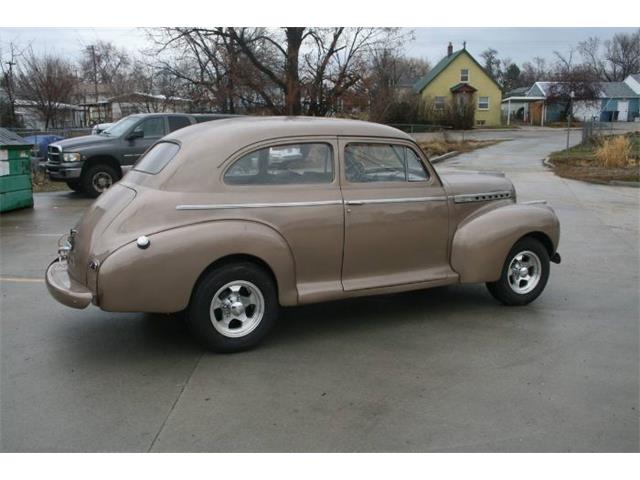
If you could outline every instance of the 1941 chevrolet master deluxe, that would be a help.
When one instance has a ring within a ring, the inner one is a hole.
[[[458,172],[440,176],[410,136],[391,127],[360,121],[298,117],[247,117],[200,124],[177,131],[156,142],[121,181],[97,199],[59,246],[59,257],[46,270],[46,284],[55,299],[70,307],[83,308],[92,303],[109,312],[186,312],[190,326],[202,343],[217,351],[234,351],[253,346],[263,338],[277,319],[279,307],[462,283],[485,282],[494,298],[507,305],[525,305],[539,296],[548,281],[550,260],[558,263],[559,222],[553,210],[543,202],[517,203],[513,184],[502,175]]]

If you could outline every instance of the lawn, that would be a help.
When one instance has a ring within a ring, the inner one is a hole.
[[[596,150],[601,146],[604,139],[611,138],[611,136],[595,139],[584,144],[578,145],[566,150],[555,152],[550,156],[556,174],[563,177],[598,183],[607,183],[611,181],[625,181],[640,182],[640,133],[630,133],[625,135],[629,140],[631,147],[631,157],[626,165],[617,167],[604,167],[596,157]]]

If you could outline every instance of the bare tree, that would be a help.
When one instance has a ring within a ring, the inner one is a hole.
[[[629,75],[640,72],[640,29],[632,34],[620,33],[616,34],[612,40],[605,42],[606,55],[605,58],[609,62],[610,66],[612,80],[616,80],[621,81]]]
[[[586,66],[603,81],[621,81],[629,75],[640,71],[640,29],[633,33],[618,33],[611,39],[603,42],[597,37],[590,37],[577,45],[577,50]]]
[[[412,91],[413,84],[419,79],[428,73],[430,66],[427,60],[403,57],[399,49],[385,48],[375,52],[371,57],[368,74],[365,80],[365,89],[367,94],[369,106],[369,120],[381,122],[408,123],[418,123],[418,110],[421,100]]]
[[[557,59],[552,72],[552,82],[547,93],[547,98],[558,102],[564,104],[563,118],[566,118],[569,113],[571,101],[595,102],[598,98],[601,90],[599,78],[587,65],[574,63],[574,52],[572,49],[567,56],[556,51],[555,53]]]
[[[71,64],[59,57],[48,54],[37,56],[30,48],[21,61],[16,79],[16,90],[21,98],[34,102],[34,106],[40,114],[45,124],[45,128],[55,127],[60,118],[60,113],[67,108],[71,100],[73,89],[77,82]]]
[[[315,115],[325,115],[334,110],[338,100],[363,80],[365,60],[371,49],[400,36],[398,29],[338,27],[334,28],[288,27],[280,29],[217,27],[212,29],[188,28],[177,28],[165,29],[155,39],[159,46],[158,52],[167,52],[172,46],[179,59],[187,57],[196,68],[188,76],[191,82],[207,88],[215,98],[224,93],[245,104],[260,103],[271,113],[294,115],[305,113]]]
[[[79,63],[80,70],[83,80],[92,82],[96,84],[107,85],[111,88],[112,94],[121,93],[123,83],[125,83],[131,67],[132,63],[130,55],[123,49],[117,47],[111,42],[99,41],[92,45],[86,45]]]

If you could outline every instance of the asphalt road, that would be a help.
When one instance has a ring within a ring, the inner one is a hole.
[[[437,168],[504,169],[517,185],[519,200],[546,199],[555,207],[562,222],[561,265],[553,265],[547,290],[535,303],[521,309],[498,306],[481,285],[461,286],[287,309],[279,326],[262,347],[242,354],[220,355],[203,352],[189,337],[182,323],[173,317],[106,313],[94,308],[76,312],[54,302],[41,280],[45,267],[55,254],[57,236],[70,228],[90,201],[71,193],[36,194],[36,208],[0,216],[1,367],[0,372],[0,451],[639,451],[638,395],[639,379],[638,220],[640,189],[598,186],[560,179],[544,169],[540,158],[563,146],[563,132],[546,131],[537,133],[511,133],[512,140],[446,161]]]

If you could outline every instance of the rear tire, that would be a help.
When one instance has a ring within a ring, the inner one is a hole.
[[[505,305],[514,306],[526,305],[536,299],[543,291],[547,283],[550,270],[549,254],[543,244],[534,238],[526,237],[517,242],[510,251],[503,266],[500,279],[486,284],[488,289],[492,296]]]
[[[196,286],[188,309],[187,320],[190,329],[198,341],[207,348],[219,352],[235,352],[254,347],[264,338],[274,325],[278,315],[279,307],[275,283],[271,275],[263,269],[249,262],[242,262],[222,266],[206,273]]]
[[[97,197],[113,185],[119,178],[118,172],[111,166],[104,164],[97,164],[89,167],[84,171],[81,179],[82,189],[87,195],[93,198]]]

